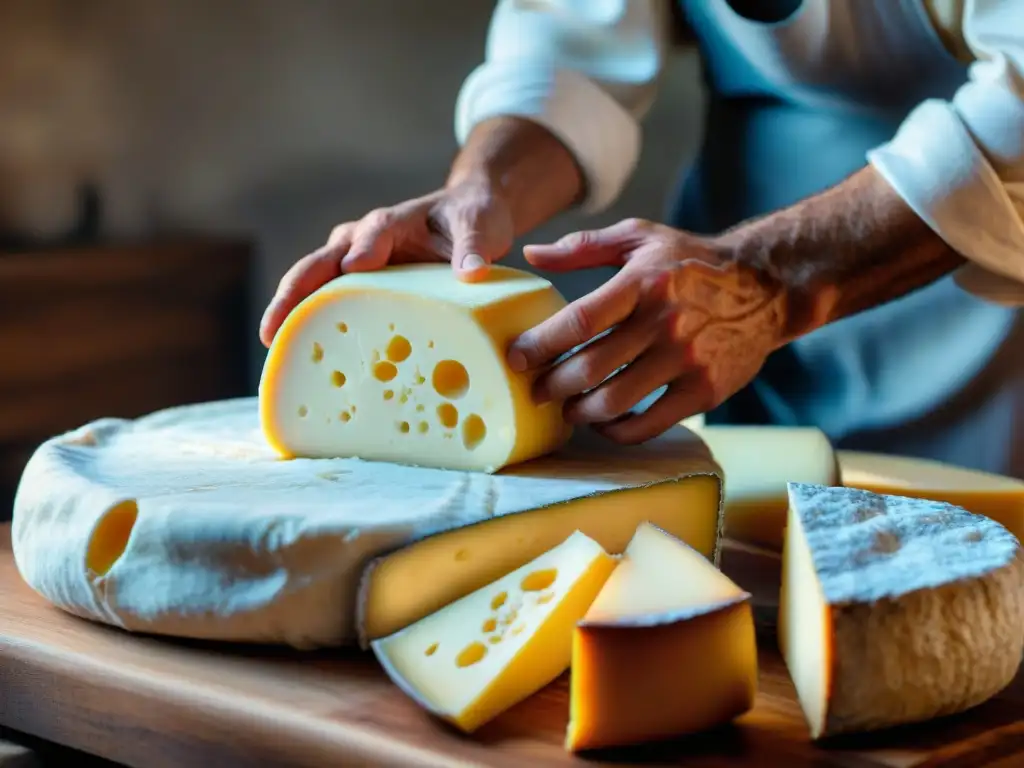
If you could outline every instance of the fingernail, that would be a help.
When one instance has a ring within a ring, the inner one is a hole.
[[[509,367],[515,372],[522,372],[526,370],[528,366],[528,363],[525,354],[521,351],[517,349],[512,349],[507,356]]]
[[[466,271],[473,271],[484,267],[488,264],[479,254],[469,254],[463,259],[461,267]]]

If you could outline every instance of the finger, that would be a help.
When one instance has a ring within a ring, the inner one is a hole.
[[[539,269],[550,271],[566,271],[607,266],[620,266],[625,263],[625,256],[638,243],[643,227],[637,220],[628,219],[603,229],[578,231],[565,236],[552,244],[527,245],[524,249],[524,255],[529,264]]]
[[[627,319],[634,310],[638,299],[638,292],[635,282],[621,273],[591,293],[566,306],[543,322],[519,336],[511,345],[508,354],[509,365],[515,371],[523,371],[543,366]]]
[[[638,444],[658,436],[682,420],[697,413],[709,411],[716,405],[713,389],[703,373],[693,373],[674,380],[663,394],[643,413],[629,415],[605,424],[593,425],[596,430],[613,441],[623,444]]]
[[[379,270],[388,264],[395,242],[395,229],[397,225],[393,213],[382,209],[370,212],[356,225],[349,249],[341,262],[341,272],[353,272]]]
[[[680,356],[677,349],[661,345],[649,348],[632,363],[594,389],[567,403],[565,409],[565,419],[572,423],[600,424],[612,421],[624,415],[651,393],[677,378],[685,366],[685,362]]]
[[[260,328],[260,340],[268,348],[281,325],[293,309],[304,299],[325,284],[341,274],[340,264],[337,253],[348,247],[340,235],[333,244],[326,245],[297,261],[283,276],[261,319]]]
[[[553,400],[565,400],[597,387],[619,369],[638,358],[653,342],[656,337],[656,325],[648,320],[635,315],[605,335],[598,338],[577,351],[542,375],[535,384],[534,395],[538,402]]]

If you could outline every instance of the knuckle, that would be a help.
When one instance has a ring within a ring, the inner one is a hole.
[[[576,356],[573,374],[574,374],[575,383],[582,389],[587,389],[598,386],[604,379],[601,368],[592,356],[582,354]]]
[[[621,399],[612,387],[598,388],[587,396],[587,414],[597,421],[609,421],[618,417],[624,412]]]
[[[585,230],[571,233],[563,238],[561,244],[568,249],[577,250],[585,249],[594,242],[594,233]]]
[[[583,343],[591,338],[594,334],[595,320],[592,313],[587,306],[581,303],[576,303],[568,314],[567,318],[571,332],[577,345]]]
[[[383,229],[390,225],[392,221],[392,214],[389,209],[379,208],[371,211],[365,215],[361,222],[363,226],[374,229]]]
[[[641,232],[649,230],[653,224],[648,220],[637,217],[629,217],[623,222],[626,227],[637,232]]]

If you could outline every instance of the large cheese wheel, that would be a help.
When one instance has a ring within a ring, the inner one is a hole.
[[[716,555],[721,517],[721,474],[701,440],[681,427],[646,445],[626,449],[583,434],[558,453],[495,475],[414,467],[352,459],[283,459],[268,445],[260,429],[255,397],[166,410],[138,420],[103,419],[45,442],[25,468],[15,501],[13,543],[17,566],[28,584],[62,610],[130,630],[195,638],[280,643],[306,648],[354,641],[357,593],[365,593],[364,616],[371,628],[398,628],[526,563],[580,529],[611,552],[622,552],[641,519],[651,519],[712,558]]]

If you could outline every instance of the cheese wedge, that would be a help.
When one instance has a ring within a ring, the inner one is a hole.
[[[482,282],[459,281],[448,264],[399,265],[378,271],[348,274],[328,283],[300,304],[283,323],[267,356],[260,385],[261,422],[268,441],[284,457],[354,457],[413,465],[489,472],[551,452],[563,444],[571,433],[558,402],[536,403],[530,391],[536,375],[514,373],[504,360],[507,347],[518,335],[545,320],[567,303],[549,281],[519,270],[495,266]]]
[[[700,426],[695,424],[691,427],[702,437],[725,472],[725,512],[724,535],[729,539],[780,551],[783,546],[788,503],[787,483],[793,482],[828,485],[838,485],[839,471],[834,450],[826,435],[818,429],[765,426]]]
[[[565,746],[571,751],[626,745],[679,736],[725,723],[752,708],[757,689],[758,659],[750,597],[695,550],[651,524],[641,524],[616,569],[576,629],[573,640],[570,719]]]
[[[578,531],[561,544],[530,563],[391,636],[372,643],[372,649],[390,678],[424,708],[469,733],[553,681],[569,667],[573,626],[581,618],[618,563],[594,541]]]
[[[1018,479],[960,467],[936,461],[899,456],[852,451],[837,452],[843,485],[884,494],[890,494],[948,502],[999,522],[1020,540],[1024,542],[1024,481]]]
[[[779,642],[813,738],[886,727],[958,712],[983,702],[1003,689],[1016,674],[1024,648],[1024,561],[1018,542],[1002,525],[949,504],[877,494],[854,489],[792,484],[779,615]]]
[[[367,565],[382,556],[386,564],[369,579],[373,622],[399,629],[534,559],[580,529],[621,552],[639,521],[651,510],[664,526],[716,558],[720,513],[720,472],[700,439],[680,427],[638,447],[619,447],[584,430],[557,453],[490,475],[348,459],[282,460],[262,436],[255,397],[169,409],[135,420],[103,419],[47,441],[33,455],[22,476],[15,502],[12,536],[15,559],[23,579],[52,603],[77,615],[132,631],[220,641],[278,643],[304,649],[357,642],[357,596]]]

